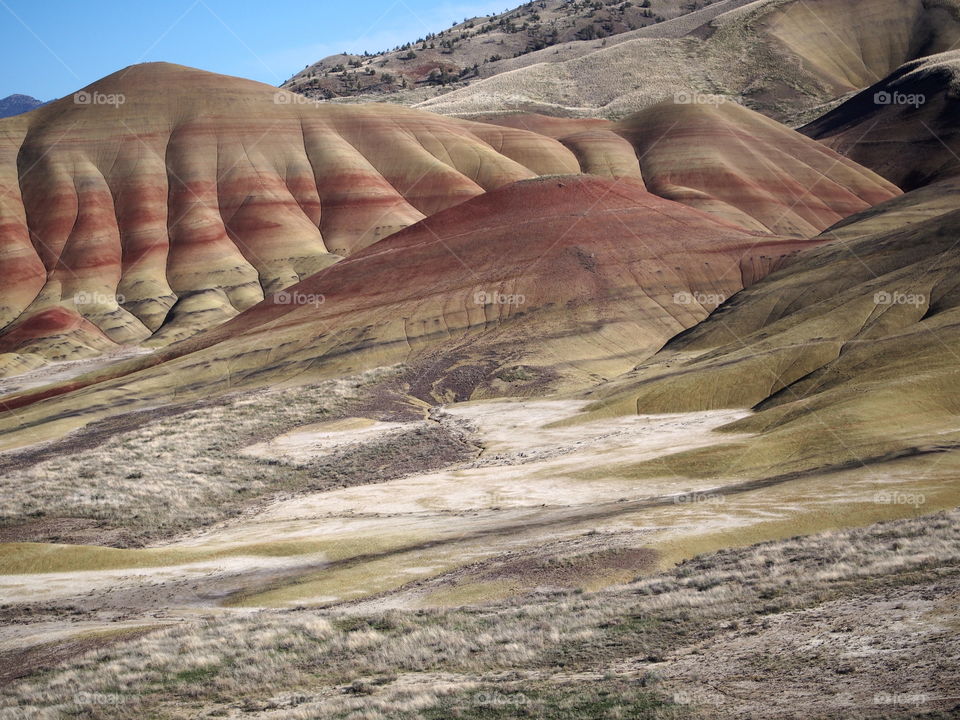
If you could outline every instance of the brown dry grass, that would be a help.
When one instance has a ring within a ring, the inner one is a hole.
[[[701,556],[663,574],[601,593],[541,592],[512,602],[447,611],[389,612],[368,616],[302,610],[247,613],[190,622],[90,654],[3,690],[0,718],[189,718],[237,716],[257,718],[486,718],[527,716],[549,718],[641,717],[793,717],[797,691],[813,693],[819,698],[806,717],[911,717],[920,709],[930,717],[948,717],[949,707],[935,698],[956,695],[960,650],[956,633],[937,630],[958,623],[956,605],[946,602],[960,590],[960,510],[954,512]],[[724,644],[755,644],[760,639],[778,653],[768,661],[746,652],[753,674],[750,700],[727,695],[728,685],[706,689],[698,676],[681,673],[700,652],[715,653],[712,667],[721,666]],[[813,612],[825,633],[835,618],[847,625],[841,643],[822,643],[819,654],[789,652],[797,620]],[[836,674],[846,646],[879,638],[885,641],[857,659],[858,672]],[[909,620],[925,642],[901,653],[905,640],[892,634]],[[911,687],[916,701],[910,707],[899,706],[881,693],[907,692]],[[820,684],[796,687],[797,662]],[[859,625],[855,615],[858,608],[879,608],[882,613]],[[890,671],[901,677],[902,688],[890,687]],[[834,685],[848,692],[830,704]],[[738,705],[754,709],[738,714]]]
[[[57,532],[53,517],[96,521],[104,534],[117,544],[134,545],[208,524],[236,514],[253,501],[269,493],[306,491],[351,482],[352,473],[360,477],[372,462],[379,467],[388,461],[389,447],[352,448],[318,463],[298,463],[252,457],[239,453],[243,447],[294,428],[333,417],[370,386],[393,375],[397,370],[383,369],[300,388],[235,395],[217,404],[165,417],[127,432],[120,432],[92,448],[62,454],[23,468],[12,467],[0,476],[0,524],[10,527],[39,520]],[[438,444],[433,436],[423,444]],[[368,456],[382,454],[379,460]]]

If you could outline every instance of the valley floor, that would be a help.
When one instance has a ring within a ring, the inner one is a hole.
[[[960,514],[952,512],[702,555],[667,571],[595,592],[546,587],[522,597],[459,609],[374,611],[299,609],[214,613],[144,633],[118,627],[110,637],[86,633],[83,647],[59,645],[61,665],[4,687],[0,717],[175,718],[610,718],[948,718],[960,711]],[[13,654],[8,651],[1,669],[9,671]]]
[[[750,437],[717,430],[745,415],[740,411],[606,418],[583,414],[586,402],[569,399],[501,400],[442,407],[370,405],[394,375],[382,372],[300,388],[247,394],[127,425],[88,447],[75,435],[69,454],[52,447],[20,451],[3,469],[6,524],[0,549],[0,675],[7,683],[0,717],[134,717],[345,717],[837,717],[938,717],[956,697],[960,539],[953,510],[960,503],[950,456],[820,476],[718,477],[706,481],[650,469],[694,449],[749,447]]]

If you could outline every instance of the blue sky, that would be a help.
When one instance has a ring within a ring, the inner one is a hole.
[[[520,0],[365,0],[298,2],[287,0],[82,0],[0,0],[0,97],[19,92],[47,100],[63,96],[121,68],[138,62],[168,61],[276,85],[314,61],[336,52],[386,49],[447,27],[466,17],[502,11],[520,4]]]

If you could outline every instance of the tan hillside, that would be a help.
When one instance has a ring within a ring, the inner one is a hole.
[[[867,466],[902,458],[946,453],[960,442],[955,429],[955,367],[960,350],[957,236],[960,220],[955,204],[956,182],[946,182],[908,194],[847,221],[820,236],[827,244],[804,252],[792,264],[738,295],[695,328],[673,339],[651,360],[597,393],[593,411],[655,413],[742,407],[761,411],[727,429],[761,433],[755,440],[728,451],[706,451],[677,459],[690,472],[758,475],[783,472],[808,472]]]
[[[315,99],[348,98],[386,99],[413,98],[418,94],[439,92],[516,68],[543,54],[561,54],[567,57],[570,52],[587,52],[597,45],[618,41],[621,37],[639,32],[659,32],[662,24],[674,19],[720,12],[716,8],[730,5],[729,0],[649,0],[630,2],[619,0],[537,0],[500,14],[471,18],[388,51],[358,55],[338,54],[323,59],[293,76],[281,86]]]
[[[743,229],[799,237],[811,236],[845,216],[898,194],[897,188],[809,139],[739,106],[712,108],[696,105],[668,106],[614,126],[602,121],[561,121],[530,118],[530,129],[444,117],[400,107],[319,105],[259,84],[162,63],[129,68],[82,91],[91,104],[65,98],[32,114],[0,123],[0,181],[9,191],[0,201],[0,219],[7,229],[0,254],[0,272],[10,279],[0,300],[0,366],[6,375],[51,360],[75,360],[138,345],[161,347],[223,323],[274,294],[424,218],[489,191],[538,176],[585,173],[640,182],[648,174],[657,194],[702,209]],[[754,186],[753,196],[731,199],[731,190]]]
[[[162,345],[225,321],[272,294],[426,216],[506,184],[544,174],[579,172],[580,166],[573,153],[557,141],[533,133],[454,120],[404,108],[320,106],[262,84],[162,63],[134,66],[30,114],[0,122],[0,243],[0,273],[5,278],[0,307],[4,349],[62,359],[99,352],[112,345],[149,342]]]
[[[821,106],[878,81],[907,61],[952,48],[960,38],[960,5],[954,0],[870,0],[760,0],[723,12],[683,36],[643,34],[621,36],[618,43],[596,44],[592,52],[568,58],[540,56],[537,63],[473,82],[467,87],[421,102],[420,107],[447,114],[472,114],[494,111],[532,111],[550,114],[619,118],[683,92],[693,97],[719,94],[739,97],[749,106],[782,121],[807,116]]]
[[[582,386],[622,372],[660,347],[667,339],[705,318],[712,306],[773,270],[809,241],[754,232],[647,192],[640,181],[583,175],[540,179],[501,188],[435,215],[348,258],[269,298],[219,327],[140,359],[113,366],[104,373],[2,399],[16,414],[4,428],[15,433],[26,416],[53,420],[65,412],[102,415],[118,392],[134,405],[200,393],[205,397],[237,387],[319,377],[402,362],[422,367],[414,394],[430,400],[544,391],[546,387]]]
[[[960,110],[960,49],[908,63],[829,113],[806,126],[801,131],[862,164],[866,165],[907,190],[960,174],[960,141],[956,119]]]
[[[665,102],[629,117],[614,127],[616,133],[632,142],[640,161],[643,178],[651,192],[705,211],[747,228],[787,235],[810,237],[848,216],[900,193],[896,187],[877,176],[866,178],[860,166],[772,120],[733,102],[706,105]]]

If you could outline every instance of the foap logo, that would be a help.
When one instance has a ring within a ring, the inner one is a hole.
[[[718,306],[726,301],[726,296],[721,294],[713,293],[687,292],[681,292],[673,294],[673,303],[679,305],[688,305],[697,304],[707,306]]]
[[[874,304],[887,306],[898,305],[923,306],[927,303],[927,299],[926,295],[917,293],[905,293],[897,291],[891,292],[881,291],[874,294]]]
[[[907,94],[899,92],[880,91],[874,94],[874,103],[881,106],[898,105],[912,106],[917,109],[926,102],[926,96],[922,94]]]
[[[881,692],[874,695],[874,704],[888,706],[896,705],[901,706],[915,706],[925,704],[930,700],[929,696],[923,693],[899,693]]]
[[[96,292],[80,291],[73,296],[74,304],[78,306],[95,305],[103,305],[124,304],[126,300],[124,295],[120,294],[112,294]]]
[[[281,91],[279,91],[274,94],[273,99],[274,104],[279,105],[292,105],[315,104],[315,101],[305,96],[296,93]]]
[[[528,705],[530,701],[528,697],[522,693],[503,693],[496,691],[490,691],[488,692],[481,692],[474,696],[474,703],[476,706],[491,707],[520,707]]]
[[[481,306],[494,305],[521,305],[525,304],[526,299],[523,294],[504,294],[497,291],[492,292],[484,291],[479,291],[474,294],[474,303]]]
[[[278,305],[289,305],[300,306],[311,305],[318,307],[325,302],[325,296],[321,294],[308,293],[304,293],[296,291],[282,291],[274,295],[274,302]]]
[[[918,508],[926,503],[925,495],[921,493],[917,493],[893,491],[878,491],[874,496],[874,501],[876,504],[889,505],[907,505]]]
[[[672,699],[675,705],[697,705],[704,706],[721,704],[721,699],[715,694],[698,690],[685,690],[674,693]]]
[[[74,703],[79,706],[116,706],[126,704],[130,701],[127,696],[111,693],[102,693],[80,692],[74,695]]]
[[[316,699],[315,697],[296,693],[289,693],[276,696],[270,698],[271,704],[281,707],[294,707],[308,703]]]
[[[675,496],[673,497],[674,504],[708,504],[719,505],[725,503],[725,496],[715,493],[698,493],[694,492]]]
[[[103,105],[112,106],[116,108],[126,103],[125,95],[118,93],[103,93],[96,91],[91,92],[85,91],[80,91],[73,95],[74,104],[79,105]]]
[[[728,102],[728,98],[722,95],[708,94],[702,93],[695,91],[679,91],[674,94],[674,103],[681,105],[709,105],[718,106]]]

